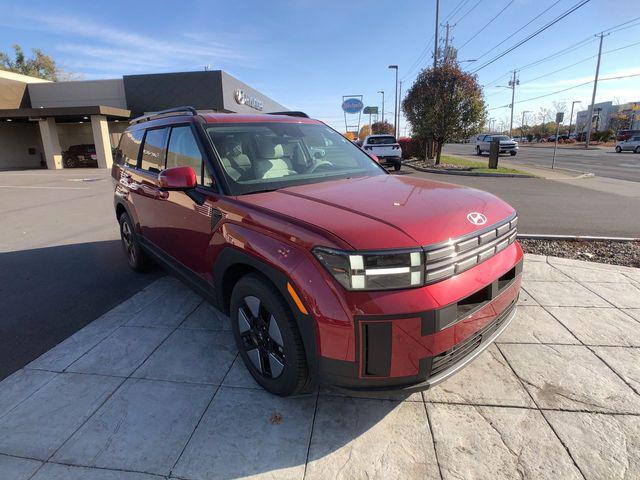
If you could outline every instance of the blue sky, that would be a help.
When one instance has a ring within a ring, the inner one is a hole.
[[[434,31],[435,0],[349,1],[276,0],[195,1],[167,2],[142,0],[98,2],[3,1],[0,19],[0,50],[8,51],[13,43],[20,43],[25,49],[40,48],[55,58],[61,67],[85,79],[114,78],[125,74],[201,70],[207,65],[226,71],[292,109],[301,109],[343,131],[344,121],[340,107],[343,94],[363,94],[365,105],[380,105],[378,90],[386,91],[386,116],[393,117],[394,75],[386,66],[398,63],[405,91],[421,68],[430,64]],[[544,108],[554,111],[557,104],[581,100],[586,107],[590,101],[592,84],[521,104],[517,102],[561,90],[593,79],[598,46],[594,34],[640,15],[640,0],[593,0],[527,43],[478,72],[480,83],[488,85],[485,90],[490,116],[501,122],[508,122],[509,108],[497,108],[510,102],[510,90],[495,86],[507,84],[510,70],[524,66],[584,40],[578,47],[518,73],[522,85],[516,90],[515,125],[519,124],[522,110],[532,111],[527,116],[530,120]],[[459,60],[479,58],[476,62],[462,65],[471,71],[578,2],[574,0],[441,0],[440,18],[456,24],[452,31],[452,45],[464,46],[459,53]],[[640,44],[602,56],[601,78],[640,73]],[[601,82],[596,101],[640,101],[640,77]],[[640,42],[640,22],[633,22],[630,27],[612,33],[604,39],[604,52]],[[466,42],[503,8],[505,12],[471,41]],[[515,34],[491,52],[485,53],[511,35]],[[523,25],[541,13],[527,28]],[[564,71],[546,75],[565,66]]]

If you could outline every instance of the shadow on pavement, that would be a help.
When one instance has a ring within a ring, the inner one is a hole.
[[[129,269],[119,240],[67,245],[4,253],[0,253],[0,380],[22,367],[104,313],[117,305],[159,277],[161,270],[155,267],[146,274],[137,274]]]

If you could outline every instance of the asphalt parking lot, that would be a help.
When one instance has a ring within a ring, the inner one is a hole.
[[[530,255],[525,260],[523,288],[516,317],[498,341],[463,371],[434,389],[402,398],[374,399],[352,398],[323,389],[310,395],[285,399],[268,394],[258,387],[238,360],[226,319],[179,282],[168,276],[156,281],[0,383],[0,471],[3,479],[135,479],[172,478],[202,480],[240,477],[290,479],[312,478],[553,479],[631,479],[640,477],[640,270]]]
[[[114,218],[112,203],[112,185],[108,172],[96,169],[77,169],[54,172],[45,171],[0,172],[0,306],[0,380],[57,344],[102,314],[143,288],[158,277],[160,270],[153,271],[146,275],[138,275],[131,271],[123,259],[117,224]]]

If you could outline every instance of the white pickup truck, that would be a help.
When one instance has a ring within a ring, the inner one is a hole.
[[[516,155],[518,151],[518,143],[511,138],[505,135],[487,134],[480,134],[476,139],[475,145],[476,155],[480,156],[485,152],[490,152],[491,142],[495,137],[500,140],[500,148],[499,153],[508,153],[512,156]]]
[[[362,144],[362,148],[366,153],[376,155],[382,165],[392,165],[395,171],[399,171],[401,167],[402,155],[402,150],[396,139],[393,135],[383,134],[377,135],[370,135],[365,138]]]

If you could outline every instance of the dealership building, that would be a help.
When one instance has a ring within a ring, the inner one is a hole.
[[[0,170],[38,168],[63,169],[63,152],[73,145],[94,144],[99,168],[110,168],[112,161],[112,147],[116,146],[130,119],[145,114],[183,105],[190,105],[201,111],[236,113],[266,113],[288,109],[223,71],[207,71],[133,75],[127,75],[117,79],[53,82],[0,70]]]

